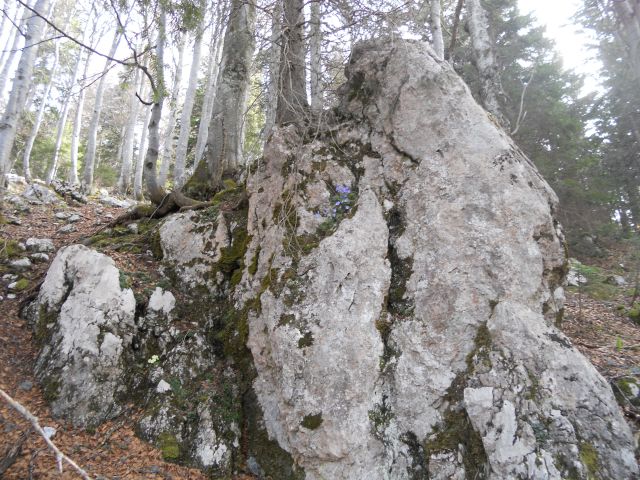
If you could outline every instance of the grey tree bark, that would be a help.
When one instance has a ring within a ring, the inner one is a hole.
[[[171,92],[169,102],[169,107],[168,122],[164,136],[164,142],[161,154],[161,164],[159,176],[159,181],[160,185],[164,186],[168,177],[170,162],[174,153],[177,140],[175,133],[175,128],[177,121],[178,110],[177,107],[177,101],[181,84],[183,64],[184,52],[186,41],[186,36],[184,33],[178,43],[178,58]]]
[[[612,2],[616,16],[620,25],[619,34],[627,47],[629,59],[633,70],[634,76],[640,88],[640,1],[636,0],[616,0],[618,1]]]
[[[82,182],[82,191],[89,193],[93,191],[94,172],[96,157],[98,130],[99,130],[104,91],[106,87],[106,75],[112,62],[109,58],[105,62],[101,78],[97,87],[95,100],[93,108],[93,112],[89,128],[88,134],[86,151],[84,159],[84,168]],[[122,36],[121,32],[117,31],[114,35],[108,57],[114,57]]]
[[[56,75],[59,63],[59,41],[54,41],[54,58],[50,72],[50,78],[43,92],[42,100],[38,109],[32,129],[26,142],[23,154],[23,173],[27,181],[31,181],[30,161],[31,153],[34,143],[39,131],[54,82],[55,75]]]
[[[431,0],[430,7],[430,22],[433,47],[436,54],[439,59],[444,59],[444,43],[441,22],[441,0]]]
[[[207,143],[206,162],[200,162],[196,170],[183,189],[188,196],[197,198],[206,197],[220,188],[222,176],[225,170],[233,170],[243,163],[242,150],[242,129],[246,99],[250,81],[252,55],[255,47],[254,29],[255,23],[255,5],[241,0],[232,0],[229,23],[225,35],[220,78],[217,85]]]
[[[195,37],[193,53],[188,85],[183,106],[180,122],[180,129],[178,141],[176,147],[176,156],[174,170],[174,182],[176,187],[179,188],[185,183],[184,171],[186,160],[188,141],[191,129],[191,116],[195,100],[200,62],[202,39],[206,15],[203,15],[201,23],[198,27]]]
[[[118,190],[123,194],[127,194],[131,186],[131,175],[132,171],[134,147],[135,127],[138,119],[140,103],[136,95],[143,80],[141,77],[141,71],[137,68],[129,93],[129,106],[127,119],[122,146],[120,175],[118,181]]]
[[[143,196],[142,192],[143,174],[144,163],[148,147],[147,143],[151,118],[153,111],[152,107],[145,106],[143,110],[146,110],[145,116],[140,136],[139,147],[134,178],[134,198],[137,200],[142,200]],[[159,128],[159,124],[158,126],[154,128]]]
[[[198,132],[195,150],[195,155],[194,164],[197,166],[203,156],[208,135],[208,129],[211,118],[212,107],[216,89],[220,63],[220,56],[222,52],[223,36],[223,30],[225,27],[225,22],[226,2],[219,2],[217,7],[214,31],[212,37],[212,43],[207,74],[207,86],[203,102],[201,120],[198,128]]]
[[[157,164],[160,146],[160,138],[159,131],[164,99],[164,53],[166,30],[166,13],[161,6],[158,25],[158,35],[156,43],[156,73],[155,78],[156,86],[152,85],[153,103],[150,112],[148,127],[148,135],[149,141],[143,167],[143,173],[147,190],[151,200],[155,205],[160,205],[164,199],[165,195],[164,190],[158,181],[157,168]]]
[[[91,56],[91,52],[87,52],[83,72],[82,79],[79,83],[80,89],[78,96],[74,118],[73,129],[71,140],[70,165],[67,181],[73,185],[79,184],[78,171],[78,155],[84,108],[85,92],[85,83]]]
[[[10,47],[8,41],[5,50],[6,56],[3,55],[2,69],[0,72],[0,98],[2,98],[9,76],[10,69],[14,62],[14,58],[19,49],[20,42],[23,37],[21,34],[20,30],[14,27],[14,32]],[[28,10],[23,9],[21,20],[15,23],[22,29],[26,24],[28,16]]]
[[[317,113],[322,109],[322,89],[321,76],[322,72],[321,51],[322,39],[321,22],[322,22],[320,1],[317,0],[310,3],[310,29],[309,33],[310,69],[310,82],[311,108],[312,112]]]
[[[306,88],[304,28],[304,0],[283,0],[283,7],[284,12],[279,75],[278,99],[276,113],[276,124],[299,123],[305,120],[309,107]]]
[[[271,46],[269,52],[269,78],[266,96],[265,123],[263,139],[267,141],[275,124],[278,95],[278,91],[280,67],[281,37],[282,13],[283,9],[282,0],[276,0],[272,14]]]
[[[37,15],[32,15],[26,23],[25,42],[25,47],[22,51],[4,115],[0,121],[0,188],[4,188],[5,180],[5,174],[10,172],[12,165],[11,153],[28,89],[31,82],[32,72],[38,49],[37,44],[42,38],[45,21]],[[49,9],[51,4],[50,0],[37,0],[34,9],[44,15]]]
[[[474,56],[480,79],[480,92],[482,104],[497,120],[505,129],[509,131],[509,122],[502,112],[499,99],[504,96],[493,48],[493,43],[489,34],[489,27],[487,14],[480,0],[467,0],[467,5],[469,16],[468,22]]]
[[[72,76],[68,86],[69,90],[63,101],[62,109],[60,115],[57,126],[56,142],[51,164],[47,172],[46,179],[47,184],[50,184],[56,176],[62,143],[72,97],[70,94],[73,88],[76,86],[83,55],[83,50],[79,49],[77,59],[73,69]],[[87,28],[83,35],[83,39],[86,38]]]

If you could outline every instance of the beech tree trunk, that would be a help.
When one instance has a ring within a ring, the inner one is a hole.
[[[493,43],[489,34],[489,27],[487,14],[480,0],[466,0],[469,14],[469,28],[476,66],[479,72],[481,101],[486,110],[490,112],[505,129],[509,131],[509,122],[502,112],[499,100],[504,95],[493,49]]]
[[[431,0],[430,9],[430,18],[432,41],[433,47],[436,54],[439,59],[444,59],[444,43],[441,22],[441,0]]]
[[[206,162],[200,162],[196,170],[183,189],[188,196],[196,198],[207,197],[220,188],[223,172],[229,170],[234,170],[243,163],[242,150],[242,129],[246,99],[250,81],[251,61],[255,46],[254,31],[255,19],[255,5],[241,0],[232,0],[229,24],[225,34],[221,72],[216,90],[208,136]]]
[[[188,144],[191,128],[191,116],[195,100],[200,62],[202,39],[206,15],[203,15],[201,23],[198,28],[195,36],[193,53],[188,85],[183,106],[180,122],[180,131],[176,149],[176,155],[174,171],[174,182],[177,189],[181,188],[185,181],[184,174]]]
[[[306,89],[304,29],[304,0],[283,0],[284,11],[279,79],[278,98],[276,116],[276,124],[295,123],[300,123],[305,120],[309,108]]]
[[[172,88],[169,103],[168,123],[164,135],[165,139],[161,155],[161,164],[159,178],[160,185],[164,186],[168,177],[170,162],[174,154],[177,140],[175,136],[175,128],[177,121],[178,110],[177,107],[177,101],[181,84],[184,54],[186,40],[186,36],[184,33],[178,43],[178,59]]]
[[[69,111],[71,103],[71,91],[76,86],[83,54],[83,50],[79,49],[77,59],[73,69],[71,80],[69,84],[68,91],[64,98],[59,120],[58,119],[56,141],[52,161],[47,173],[46,180],[47,184],[50,184],[54,179],[57,173],[59,158]],[[86,38],[87,28],[83,35],[83,39]]]
[[[42,39],[45,21],[37,15],[31,15],[26,23],[25,40],[25,47],[22,51],[4,115],[0,121],[0,189],[5,186],[5,175],[10,172],[12,165],[11,153],[28,89],[31,82],[34,63],[37,55],[38,48],[37,43]],[[37,0],[34,9],[44,15],[48,12],[50,5],[50,0]]]
[[[43,92],[42,100],[39,107],[31,132],[26,142],[23,157],[23,173],[27,182],[31,182],[30,159],[32,149],[44,116],[44,114],[53,85],[55,76],[57,72],[59,61],[59,41],[54,41],[54,58],[50,73],[50,78]]]
[[[637,0],[616,0],[618,1],[612,2],[616,15],[621,27],[619,33],[628,50],[628,54],[632,69],[639,88],[640,88],[640,2]]]
[[[101,114],[104,91],[106,87],[106,76],[112,61],[108,58],[105,62],[102,75],[97,87],[93,111],[88,133],[87,144],[84,160],[84,168],[82,182],[82,190],[87,193],[91,193],[93,189],[94,172],[96,159],[97,140]],[[118,47],[122,34],[118,29],[113,37],[112,44],[108,56],[113,58]]]
[[[91,52],[87,52],[86,58],[83,71],[82,79],[79,83],[80,89],[78,96],[74,118],[73,129],[71,140],[70,163],[70,167],[67,179],[73,186],[79,184],[78,171],[78,155],[84,107],[85,93],[85,83],[90,63]]]
[[[144,110],[146,110],[145,116],[140,136],[138,156],[136,164],[134,180],[134,198],[137,200],[143,200],[142,186],[144,162],[147,151],[147,134],[150,134],[149,130],[150,122],[153,111],[152,107],[145,106]],[[159,128],[159,124],[158,126],[155,128]],[[159,139],[159,132],[158,137]]]
[[[271,46],[269,52],[269,79],[266,96],[266,105],[264,134],[263,136],[265,141],[268,139],[275,124],[278,98],[278,91],[280,67],[281,43],[281,38],[282,32],[281,30],[283,9],[282,0],[276,0],[272,16]]]
[[[118,182],[118,190],[123,194],[127,194],[131,186],[131,177],[133,162],[135,127],[138,119],[140,102],[136,96],[136,94],[143,80],[141,77],[141,71],[137,69],[129,94],[129,108],[128,113],[122,146],[121,163],[121,167]]]
[[[148,135],[149,141],[144,161],[144,176],[146,187],[152,202],[157,205],[161,204],[165,196],[165,191],[158,182],[157,167],[160,145],[160,138],[159,131],[164,99],[164,46],[166,31],[166,13],[161,6],[158,25],[158,34],[156,44],[156,87],[152,89],[153,101],[154,102],[150,110],[148,126]]]
[[[0,72],[0,98],[2,98],[9,76],[10,69],[14,61],[14,57],[19,50],[20,40],[23,38],[19,29],[14,27],[14,34],[11,43],[7,42],[5,50],[6,56],[4,54],[3,57],[2,69]],[[32,13],[25,9],[23,9],[21,20],[17,24],[23,29],[29,16],[28,13]],[[17,21],[17,14],[16,19]]]
[[[321,54],[322,37],[321,24],[322,19],[321,15],[320,0],[315,0],[310,5],[310,29],[309,33],[310,67],[310,82],[311,104],[311,109],[314,113],[318,113],[322,108],[322,92],[321,75],[322,71]]]
[[[198,165],[203,156],[208,135],[208,129],[211,118],[212,107],[215,94],[220,63],[220,56],[222,51],[223,37],[223,30],[225,26],[225,21],[224,14],[226,10],[225,2],[219,2],[216,14],[216,21],[212,38],[212,46],[209,61],[207,76],[207,86],[203,102],[202,113],[197,136],[194,165]]]

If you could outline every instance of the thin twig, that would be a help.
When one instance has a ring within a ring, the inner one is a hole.
[[[59,472],[62,473],[62,461],[64,461],[70,465],[84,480],[92,480],[86,471],[79,466],[70,458],[63,453],[48,437],[40,425],[37,417],[35,416],[22,405],[7,394],[4,390],[0,389],[0,395],[6,402],[26,419],[30,422],[35,431],[41,435],[49,448],[55,455]]]
[[[515,135],[518,131],[520,127],[522,121],[526,115],[525,111],[523,115],[524,100],[527,89],[532,80],[533,75],[535,67],[532,70],[528,80],[524,85],[521,93],[519,111],[515,127],[511,132],[511,135]]]

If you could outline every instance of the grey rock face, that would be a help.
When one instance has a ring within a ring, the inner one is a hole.
[[[101,192],[100,197],[99,195],[98,201],[104,205],[111,207],[126,208],[131,207],[134,203],[125,199],[119,199],[115,197],[111,196],[106,192]]]
[[[562,231],[553,214],[558,199],[525,156],[477,104],[448,63],[437,60],[425,44],[401,41],[393,43],[367,43],[356,48],[346,72],[348,81],[342,90],[341,127],[302,139],[291,127],[277,131],[266,149],[264,160],[247,182],[250,195],[248,234],[252,237],[243,263],[256,265],[242,277],[239,294],[247,304],[258,299],[260,307],[249,311],[249,341],[257,375],[253,384],[268,433],[304,469],[307,479],[512,478],[632,478],[637,474],[632,437],[607,383],[555,326],[562,313],[562,283],[567,270]]]
[[[616,286],[624,286],[628,283],[627,282],[625,278],[619,275],[612,275],[607,277],[606,282],[607,283]]]
[[[135,329],[134,317],[136,304],[132,290],[121,288],[119,271],[110,258],[80,245],[73,245],[61,249],[53,260],[35,303],[31,308],[37,337],[44,344],[36,363],[36,376],[43,386],[45,395],[50,402],[54,415],[65,416],[77,426],[94,426],[107,419],[115,417],[121,410],[120,397],[126,390],[126,376],[125,351],[130,347]]]
[[[163,255],[163,259],[170,264],[183,282],[190,286],[198,284],[209,284],[216,279],[207,278],[212,266],[220,259],[221,248],[229,245],[230,241],[224,216],[220,214],[214,223],[209,219],[199,220],[199,215],[193,211],[170,216],[162,225],[159,232]]]
[[[22,195],[30,204],[52,204],[65,203],[54,191],[47,187],[37,183],[33,183],[24,190]]]
[[[29,270],[32,266],[32,265],[31,261],[27,258],[19,258],[21,259],[14,260],[10,262],[9,263],[9,267],[14,270],[19,271],[24,271]]]
[[[55,247],[52,240],[50,239],[28,238],[25,243],[26,249],[31,252],[44,253],[49,253],[54,251]]]

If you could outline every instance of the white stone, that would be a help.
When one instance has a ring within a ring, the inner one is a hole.
[[[167,291],[163,291],[160,287],[156,287],[149,300],[147,307],[150,310],[169,316],[175,307],[175,297],[171,292]]]
[[[76,232],[77,230],[77,228],[72,224],[67,224],[58,229],[58,233],[63,233],[63,234]]]
[[[33,266],[32,265],[31,261],[27,258],[23,258],[15,260],[9,262],[9,267],[15,270],[20,271],[24,271],[29,269]]]
[[[156,387],[156,392],[159,393],[165,393],[169,391],[171,391],[171,387],[169,383],[168,383],[163,379],[161,379],[158,383]]]
[[[476,102],[449,64],[436,59],[427,45],[412,41],[373,41],[357,46],[345,73],[350,82],[343,89],[342,108],[351,119],[329,135],[337,144],[300,142],[293,128],[278,128],[265,148],[263,164],[248,178],[250,242],[244,264],[259,254],[254,276],[244,275],[236,299],[239,307],[259,295],[261,311],[249,313],[249,345],[257,373],[254,386],[268,433],[304,470],[306,480],[368,478],[396,480],[412,478],[410,469],[429,463],[429,478],[470,478],[464,467],[469,450],[460,445],[457,452],[431,452],[430,458],[415,459],[406,439],[410,437],[422,446],[450,427],[447,422],[466,413],[485,452],[489,479],[525,478],[559,480],[572,474],[563,465],[577,465],[577,472],[587,472],[579,453],[583,441],[597,449],[602,478],[634,478],[639,471],[633,459],[634,441],[607,383],[553,324],[563,305],[562,279],[555,274],[565,266],[562,230],[553,217],[558,199],[529,160]],[[346,168],[364,168],[350,188],[359,195],[354,216],[335,219],[335,230],[304,251],[299,244],[313,223],[305,220],[322,209],[323,185],[341,185],[349,177]],[[282,175],[293,156],[297,175]],[[341,151],[341,163],[336,162],[328,152]],[[366,96],[349,94],[365,85]],[[313,415],[318,428],[303,426]],[[295,214],[299,225],[285,222]],[[279,216],[285,203],[290,213]],[[262,287],[269,274],[270,288]]]
[[[55,247],[52,240],[47,238],[28,238],[25,243],[27,250],[31,252],[45,253],[49,253],[55,251]]]
[[[36,327],[50,331],[51,339],[40,352],[36,365],[36,375],[41,382],[56,384],[55,399],[51,404],[53,414],[64,416],[77,426],[94,426],[105,420],[115,416],[123,409],[118,400],[118,393],[124,389],[124,351],[129,349],[136,329],[134,320],[136,304],[133,292],[120,286],[120,275],[112,259],[81,245],[73,245],[60,249],[49,268],[32,311],[38,312],[47,311],[47,318],[54,316],[56,322]],[[36,316],[37,323],[43,321]]]
[[[70,223],[75,223],[81,220],[81,216],[77,214],[74,214],[69,217],[68,217],[67,221]]]
[[[34,253],[30,255],[31,259],[37,262],[47,262],[49,261],[49,257],[50,256],[45,253]]]

